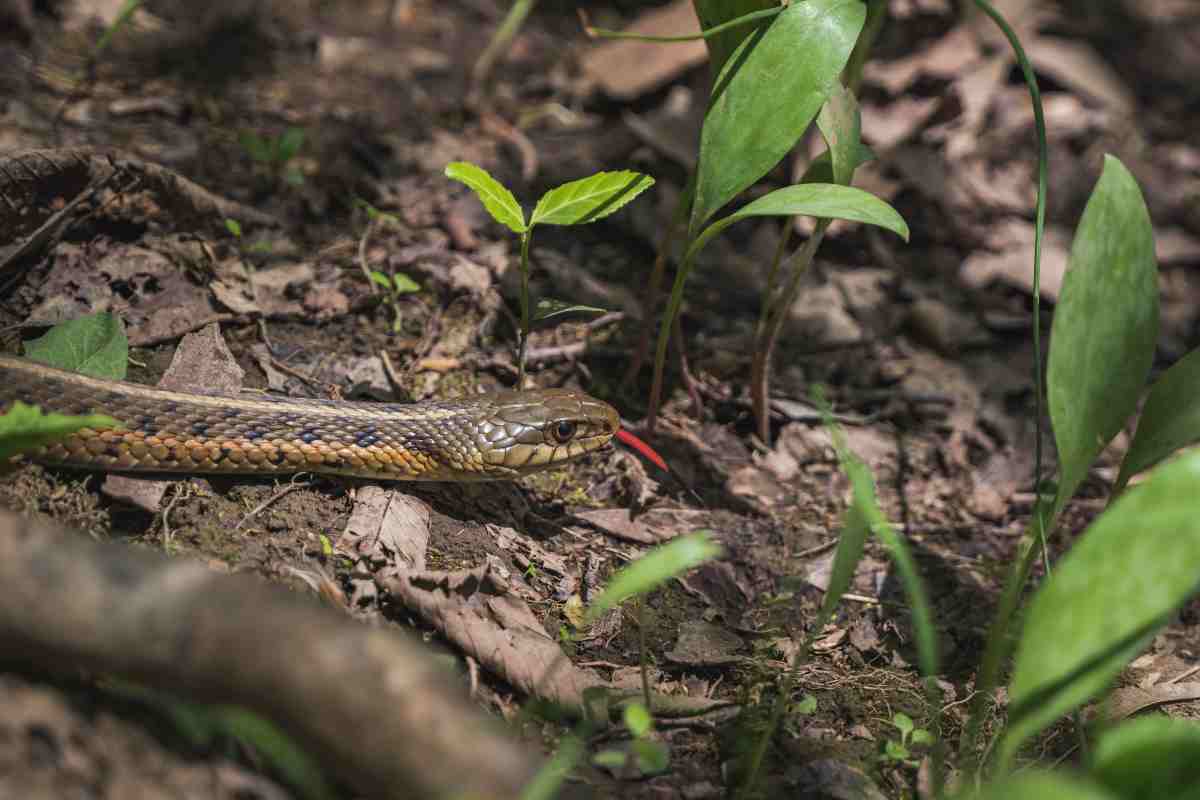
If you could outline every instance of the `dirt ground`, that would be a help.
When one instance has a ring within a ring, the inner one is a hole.
[[[514,385],[517,244],[443,168],[451,161],[474,161],[512,188],[528,210],[544,190],[602,169],[635,169],[655,176],[657,186],[619,213],[589,227],[539,228],[532,250],[532,294],[596,306],[612,313],[539,330],[530,341],[532,383],[581,387],[615,405],[635,432],[646,413],[650,369],[624,380],[647,315],[642,303],[657,244],[694,159],[709,77],[700,53],[682,46],[643,68],[630,52],[586,41],[572,3],[542,2],[482,86],[470,71],[508,6],[497,0],[145,4],[96,56],[93,49],[119,2],[37,2],[29,18],[0,4],[0,160],[49,149],[120,153],[135,160],[113,176],[58,167],[27,215],[10,206],[0,238],[0,348],[11,353],[55,322],[104,309],[122,315],[132,344],[130,380],[157,382],[185,336],[215,322],[248,387],[313,397],[422,400]],[[704,408],[696,414],[673,369],[668,402],[652,443],[678,473],[675,479],[620,448],[513,484],[400,487],[429,511],[426,569],[453,571],[489,565],[530,608],[548,637],[574,632],[574,609],[627,560],[676,535],[706,528],[725,546],[726,556],[649,597],[642,618],[656,690],[704,705],[696,714],[660,719],[654,735],[671,748],[665,774],[584,766],[571,781],[602,796],[708,799],[736,786],[736,759],[761,730],[783,673],[821,601],[848,487],[807,396],[823,383],[855,452],[875,471],[884,510],[913,547],[934,600],[945,664],[940,679],[951,762],[995,597],[1034,500],[1031,291],[1035,148],[1029,99],[1006,48],[984,19],[963,20],[950,0],[890,0],[890,18],[864,74],[862,133],[879,158],[861,169],[855,183],[891,201],[911,226],[912,241],[842,222],[832,227],[775,354],[771,442],[754,437],[747,383],[758,304],[781,223],[744,221],[706,249],[685,295],[683,344]],[[1138,178],[1155,222],[1163,301],[1158,369],[1195,347],[1200,302],[1200,12],[1191,0],[1010,2],[998,3],[1024,37],[1041,79],[1052,151],[1042,325],[1048,330],[1073,229],[1107,152],[1119,156]],[[413,630],[452,653],[466,683],[471,662],[427,620],[383,598],[346,545],[367,489],[359,483],[307,476],[291,481],[214,477],[173,482],[150,510],[128,504],[104,476],[27,465],[0,481],[0,505],[112,540],[262,577],[339,603],[361,620]],[[151,707],[105,691],[98,675],[11,670],[0,675],[0,795],[7,797],[302,797],[251,750],[228,741],[196,748]],[[919,768],[881,758],[896,711],[928,725],[906,602],[883,549],[871,543],[847,600],[801,672],[795,701],[815,697],[815,710],[790,713],[767,760],[769,796],[906,797],[917,792]],[[619,685],[636,685],[640,629],[630,610],[564,644],[574,666]],[[1200,658],[1196,606],[1188,606],[1122,680],[1146,688],[1182,675]],[[1123,434],[1068,509],[1066,532],[1080,532],[1105,504]],[[222,199],[219,214],[166,200],[139,165],[162,165]],[[618,29],[654,13],[685,21],[689,3],[584,3],[594,24]],[[479,706],[512,721],[529,697],[485,668],[475,690]],[[361,267],[409,275],[421,289],[390,300],[371,290]],[[820,148],[809,139],[750,194],[784,186]],[[529,746],[549,752],[568,727],[521,717]],[[1064,727],[1041,738],[1027,756],[1069,759],[1073,739]],[[42,247],[14,252],[41,223],[65,207],[71,217]],[[254,158],[256,143],[277,143],[304,133],[292,158]],[[623,742],[617,727],[589,741],[591,754]],[[395,556],[374,550],[373,570]]]

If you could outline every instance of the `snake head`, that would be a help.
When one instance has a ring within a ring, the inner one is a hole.
[[[609,404],[576,391],[564,389],[544,389],[517,393],[494,394],[489,412],[478,420],[479,447],[484,461],[484,472],[487,477],[510,478],[555,466],[606,446],[619,429],[620,423],[618,412]]]

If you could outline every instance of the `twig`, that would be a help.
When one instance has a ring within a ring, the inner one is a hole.
[[[308,473],[298,473],[292,477],[288,485],[281,488],[245,515],[234,528],[235,531],[240,531],[245,524],[278,500],[297,489],[309,487],[310,483],[297,483],[297,478]]]

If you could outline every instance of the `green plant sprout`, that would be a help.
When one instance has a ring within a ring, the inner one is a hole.
[[[934,738],[930,732],[922,728],[917,728],[911,718],[902,712],[896,712],[893,716],[891,723],[901,735],[899,740],[890,738],[885,741],[880,757],[884,762],[900,764],[916,769],[920,763],[914,756],[912,748],[916,746],[924,746],[934,743]]]
[[[713,1],[695,3],[707,35],[706,39],[715,82],[702,130],[698,166],[675,214],[687,236],[657,341],[646,428],[653,430],[662,395],[666,352],[671,335],[676,335],[684,288],[699,253],[710,240],[736,221],[752,217],[805,215],[820,219],[818,231],[786,261],[786,237],[770,270],[757,334],[752,389],[761,435],[767,428],[765,404],[770,356],[788,306],[795,300],[803,276],[830,220],[843,219],[881,226],[907,239],[908,227],[891,206],[871,194],[848,186],[855,168],[870,156],[858,139],[858,113],[849,90],[839,90],[820,127],[830,149],[825,169],[811,170],[804,183],[767,194],[726,217],[713,220],[714,214],[770,171],[795,146],[832,94],[864,27],[867,9],[859,0],[811,0],[782,7],[765,1],[722,3]],[[674,229],[665,238],[650,281],[648,308],[654,308],[665,265],[664,253],[673,249]],[[630,374],[640,364],[640,347]]]
[[[445,175],[466,185],[475,193],[491,217],[520,236],[520,266],[521,282],[519,302],[521,315],[518,358],[519,384],[523,382],[525,370],[525,353],[532,323],[571,312],[603,313],[603,309],[554,301],[538,306],[539,314],[532,317],[529,293],[529,250],[534,228],[539,224],[576,225],[594,222],[615,212],[653,185],[654,178],[634,171],[603,172],[559,186],[546,192],[539,200],[527,222],[522,208],[512,193],[482,168],[466,162],[454,162],[445,167]]]
[[[648,735],[652,727],[653,703],[648,674],[648,653],[645,641],[645,622],[640,609],[644,596],[666,584],[670,580],[722,555],[723,549],[713,538],[710,531],[700,530],[674,539],[650,551],[617,572],[600,595],[588,608],[582,622],[584,626],[592,624],[610,610],[629,600],[638,602],[637,622],[639,629],[639,661],[642,683],[642,704],[626,704],[623,722],[634,737],[632,750],[636,763],[643,772],[664,771],[669,763],[669,752]],[[609,706],[609,691],[603,687],[590,687],[584,690],[584,718],[574,734],[566,738],[557,752],[522,793],[522,800],[537,800],[554,797],[559,786],[583,756],[583,742],[589,730],[601,720],[607,721]],[[611,766],[617,766],[614,754],[601,758]],[[620,754],[620,766],[626,763],[624,754]],[[560,629],[560,639],[566,629],[563,625]]]
[[[380,291],[392,312],[392,334],[399,334],[402,328],[403,316],[400,299],[405,295],[420,292],[422,287],[407,274],[399,272],[390,273],[369,268],[366,255],[367,243],[375,227],[382,224],[395,224],[399,221],[395,215],[381,211],[365,201],[358,198],[356,205],[363,208],[368,217],[368,224],[359,241],[358,256],[360,269],[377,295]]]
[[[592,760],[595,765],[617,770],[625,768],[631,763],[643,775],[649,776],[664,772],[668,769],[670,761],[670,751],[667,745],[654,739],[650,735],[653,730],[653,717],[649,710],[641,703],[631,703],[623,709],[623,724],[632,737],[628,751],[612,748],[599,751],[594,755]]]
[[[304,130],[296,127],[290,127],[276,136],[260,135],[253,131],[244,131],[239,136],[239,142],[245,151],[255,163],[267,169],[273,177],[293,186],[301,186],[304,182],[304,174],[291,164],[302,148],[306,137]]]

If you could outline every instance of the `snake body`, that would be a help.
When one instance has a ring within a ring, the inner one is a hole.
[[[121,427],[101,429],[84,428],[42,449],[34,458],[47,463],[119,471],[263,474],[319,472],[389,480],[477,481],[512,478],[562,463],[608,444],[620,425],[616,410],[607,404],[578,392],[562,389],[508,392],[412,405],[297,399],[268,395],[229,397],[174,392],[132,383],[98,379],[9,356],[0,356],[0,410],[6,411],[17,401],[67,415],[104,414],[116,419]]]

